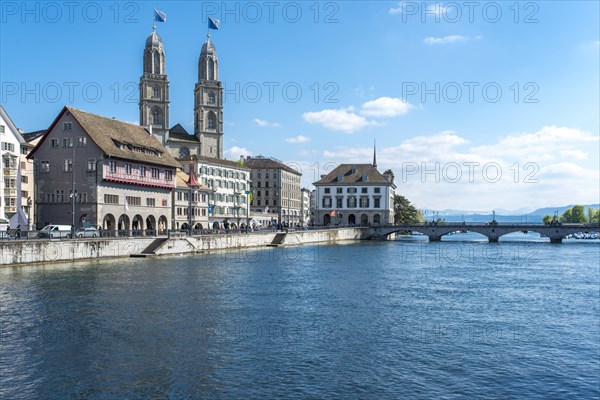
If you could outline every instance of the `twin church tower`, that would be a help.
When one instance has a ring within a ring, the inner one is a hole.
[[[163,41],[156,32],[154,26],[152,34],[146,40],[143,59],[143,74],[140,79],[140,125],[147,127],[154,136],[176,157],[181,158],[194,155],[223,159],[223,90],[222,83],[218,77],[218,59],[215,47],[210,38],[210,33],[201,50],[198,66],[198,80],[194,89],[194,135],[189,134],[179,123],[169,129],[169,82],[166,72],[166,60]]]

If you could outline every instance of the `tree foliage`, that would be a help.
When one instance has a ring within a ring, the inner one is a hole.
[[[600,209],[596,209],[589,207],[588,210],[588,221],[591,223],[600,223]]]
[[[392,170],[390,169],[386,169],[388,170],[385,170],[383,174],[387,174],[391,175],[391,180],[393,184],[395,176]]]
[[[569,209],[568,209],[561,215],[560,220],[561,223],[584,223],[588,221],[588,219],[585,214],[585,210],[583,206],[577,205]]]
[[[397,225],[414,224],[419,223],[423,221],[423,216],[421,212],[415,208],[412,204],[408,199],[401,195],[396,194],[394,197],[394,223]]]
[[[543,218],[543,223],[547,225],[551,223],[553,219],[553,217],[549,215],[545,215]]]

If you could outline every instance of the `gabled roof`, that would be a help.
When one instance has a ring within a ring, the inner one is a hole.
[[[194,135],[189,134],[182,125],[178,123],[169,130],[169,141],[187,142],[196,143],[196,145],[199,141],[198,138]]]
[[[189,183],[190,175],[186,173],[182,170],[178,170],[176,176],[176,187],[179,188],[189,188],[188,181]],[[197,183],[197,186],[193,186],[195,189],[200,190],[207,191],[211,191],[211,189],[206,186],[199,183]]]
[[[388,180],[371,164],[340,164],[337,168],[318,181],[313,184],[316,185],[323,185],[330,184],[334,185],[361,184],[380,184],[393,185],[393,183]],[[341,177],[341,182],[339,179]]]
[[[180,167],[180,165],[164,146],[142,126],[132,124],[86,112],[81,110],[65,106],[48,129],[50,133],[64,113],[69,112],[87,133],[92,141],[102,150],[105,156],[158,165],[173,167]],[[32,157],[48,136],[47,134],[32,151],[28,157]]]
[[[23,137],[14,123],[8,114],[2,106],[0,104],[0,114],[7,124],[9,129],[10,129],[13,134],[20,144],[24,144],[26,142],[25,141]]]
[[[195,155],[177,159],[180,163],[187,162],[198,162],[211,164],[225,167],[241,169],[246,170],[251,170],[246,166],[242,165],[238,162],[234,161],[203,156]]]
[[[244,164],[250,168],[255,169],[279,169],[298,175],[302,175],[301,173],[294,169],[288,166],[281,162],[274,160],[270,158],[262,157],[249,157],[245,160]]]
[[[47,129],[42,129],[44,130],[32,131],[34,132],[23,133],[22,135],[25,141],[29,143],[30,142],[46,134],[47,133]]]

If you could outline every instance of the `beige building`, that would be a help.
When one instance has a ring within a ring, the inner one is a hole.
[[[100,226],[107,231],[119,230],[123,234],[140,234],[145,231],[164,233],[171,226],[172,216],[172,192],[175,187],[176,169],[181,166],[160,143],[144,127],[100,116],[69,107],[64,107],[49,128],[47,132],[27,157],[35,161],[36,181],[35,199],[37,206],[37,228],[42,227],[50,223],[73,225],[77,228],[83,226]]]
[[[178,169],[176,181],[176,188],[173,192],[173,212],[172,210],[173,220],[172,227],[176,230],[187,230],[191,229],[196,230],[209,229],[209,220],[208,215],[209,199],[213,191],[207,187],[198,183],[195,174],[188,174]]]
[[[261,156],[244,158],[244,165],[252,169],[251,176],[252,196],[251,211],[255,213],[264,213],[270,215],[273,223],[289,226],[301,225],[303,220],[301,215],[302,199],[300,180],[302,174],[278,160]]]
[[[21,168],[21,202],[25,213],[29,222],[28,229],[31,230],[38,227],[35,224],[36,218],[35,191],[35,165],[33,161],[27,159],[27,155],[32,151],[47,131],[44,130],[43,130],[22,134],[25,142],[21,146],[21,154],[20,158]]]
[[[232,229],[245,227],[249,221],[249,206],[248,202],[249,190],[250,169],[240,163],[233,161],[195,155],[180,160],[186,172],[195,171],[199,183],[213,190],[209,199],[209,224],[211,229]]]

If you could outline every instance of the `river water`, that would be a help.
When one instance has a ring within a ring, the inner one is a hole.
[[[293,398],[302,399],[495,398],[499,399],[594,398],[600,397],[600,248],[599,244],[499,243],[433,243],[390,241],[328,246],[307,246],[152,259],[129,259],[29,267],[0,268],[0,399],[139,399],[187,398],[260,399]]]

